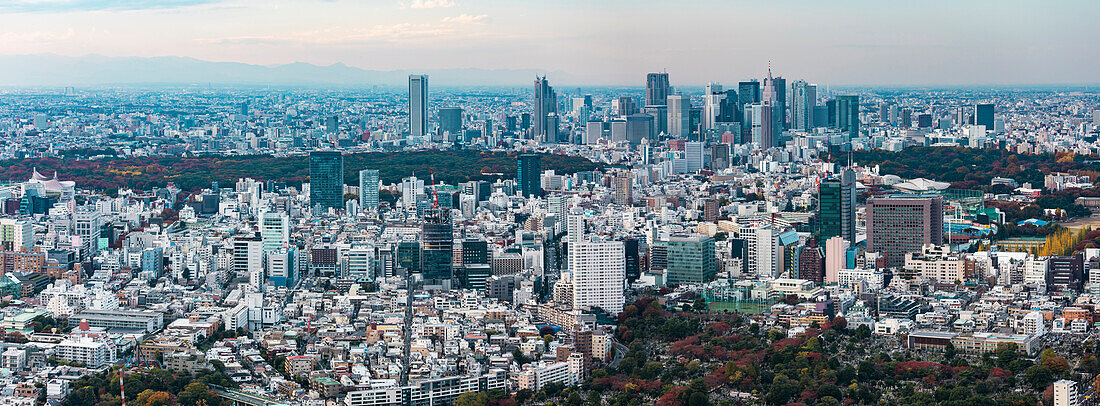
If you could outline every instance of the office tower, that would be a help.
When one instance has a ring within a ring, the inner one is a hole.
[[[614,183],[614,189],[613,200],[616,204],[628,206],[633,203],[632,196],[632,185],[633,178],[630,172],[623,172],[616,175],[613,181]]]
[[[290,220],[288,214],[281,212],[267,211],[260,214],[260,233],[263,243],[263,251],[269,252],[287,248],[289,241]]]
[[[727,95],[723,90],[721,85],[717,83],[710,83],[705,87],[703,113],[702,117],[703,121],[703,129],[710,129],[714,128],[717,122],[720,121],[720,116],[722,112],[722,106],[726,99]]]
[[[456,142],[462,131],[463,127],[463,109],[458,107],[446,107],[439,109],[438,113],[440,126],[440,133],[445,136],[443,141]]]
[[[816,285],[823,285],[825,278],[825,255],[822,249],[815,244],[814,240],[810,240],[809,244],[803,247],[798,251],[797,270],[795,277],[802,279],[813,281]]]
[[[426,142],[425,137],[427,134],[427,117],[428,95],[428,75],[409,75],[409,113],[410,143],[419,142]]]
[[[829,284],[835,284],[839,282],[839,273],[841,269],[847,269],[847,255],[850,243],[839,236],[835,236],[826,240],[825,249],[825,276],[824,283]],[[867,267],[873,268],[873,264]]]
[[[906,253],[919,252],[925,244],[943,245],[943,199],[938,196],[913,196],[905,197],[870,198],[867,202],[866,216],[867,232],[867,252],[881,253],[885,259],[887,266],[896,267],[904,265]]]
[[[778,145],[778,138],[776,132],[774,109],[770,104],[758,103],[750,106],[751,116],[750,120],[751,130],[751,142],[756,143],[762,149],[767,149]]]
[[[599,139],[604,138],[604,130],[605,122],[601,121],[588,121],[586,124],[583,144],[593,145],[598,143]]]
[[[806,131],[816,127],[814,119],[814,109],[816,106],[817,90],[815,85],[800,80],[792,83],[790,104],[791,114],[791,129]]]
[[[516,182],[520,192],[525,197],[542,197],[541,180],[541,156],[537,154],[521,154],[517,161],[517,175]]]
[[[33,223],[25,219],[4,218],[0,218],[0,248],[6,251],[18,251],[21,249],[31,250],[35,243],[34,234]]]
[[[769,84],[772,89],[773,97],[772,104],[775,110],[775,121],[777,125],[777,135],[787,128],[787,91],[786,80],[781,77],[770,78],[770,68],[769,71]]]
[[[976,104],[974,110],[974,125],[984,125],[987,130],[994,130],[994,104]]]
[[[879,106],[879,123],[886,123],[890,122],[890,118],[891,104],[889,103],[881,103]]]
[[[750,79],[752,80],[739,82],[738,87],[738,98],[740,106],[750,105],[761,101],[760,83],[755,79]]]
[[[689,141],[685,143],[684,148],[685,153],[686,169],[687,173],[696,173],[703,168],[704,154],[704,143],[702,142]]]
[[[719,201],[713,198],[709,198],[704,200],[703,207],[703,219],[707,222],[714,223],[718,221],[720,214],[720,210]]]
[[[642,140],[654,140],[655,131],[654,118],[647,114],[636,113],[626,117],[626,139],[632,145],[638,145],[642,143]]]
[[[1052,406],[1078,406],[1082,404],[1078,394],[1077,386],[1077,382],[1070,380],[1062,379],[1053,383],[1053,387]]]
[[[326,133],[331,134],[336,134],[338,131],[338,116],[330,116],[326,118],[325,125]]]
[[[932,114],[922,113],[917,116],[918,126],[920,128],[924,128],[931,129],[933,124]]]
[[[665,105],[671,92],[668,73],[647,73],[646,96],[646,106]]]
[[[575,122],[580,123],[587,122],[592,108],[592,100],[591,95],[586,95],[583,97],[576,97],[572,98],[573,110],[573,117]]]
[[[453,273],[452,265],[453,259],[453,226],[449,209],[432,208],[427,211],[421,227],[420,268],[425,283],[431,285],[440,285],[445,289],[449,289]]]
[[[555,92],[544,76],[535,78],[534,85],[534,104],[532,110],[532,117],[534,121],[533,133],[534,139],[540,142],[556,142],[558,134],[557,119],[557,98]]]
[[[715,248],[713,238],[703,235],[670,236],[667,246],[667,283],[671,284],[682,283],[702,283],[714,277],[716,271]]]
[[[654,119],[655,125],[655,133],[660,134],[668,132],[667,112],[668,110],[666,105],[660,105],[658,106],[645,106],[643,109],[644,114],[650,115]]]
[[[254,236],[238,236],[233,239],[233,257],[232,268],[236,277],[247,275],[249,280],[249,286],[255,291],[260,291],[266,280],[264,272],[264,244],[261,237],[253,235]]]
[[[838,235],[850,243],[855,243],[855,213],[856,201],[855,178],[854,172],[850,169],[844,169],[839,176],[824,180],[819,184],[818,205],[818,221],[820,229],[818,235],[819,239],[825,240]]]
[[[828,107],[824,105],[817,105],[813,107],[813,128],[821,127],[825,127],[829,126],[830,116],[828,112]]]
[[[577,242],[570,242],[568,250],[568,266],[572,274],[573,298],[572,308],[576,311],[589,307],[598,308],[613,316],[622,311],[625,299],[624,295],[625,275],[625,253],[623,241],[592,241],[584,239]]]
[[[1100,128],[1100,109],[1093,110],[1092,117],[1093,125],[1096,127]]]
[[[667,100],[668,128],[668,136],[675,138],[685,138],[691,134],[690,119],[689,117],[691,108],[691,104],[689,98],[679,94],[668,96]]]
[[[288,247],[265,253],[268,278],[268,282],[275,286],[293,287],[297,281],[298,269],[296,251],[294,247]]]
[[[850,137],[854,138],[859,136],[859,126],[860,122],[859,115],[859,95],[842,95],[836,97],[836,112],[835,125],[843,131],[847,131]]]
[[[906,108],[901,110],[900,126],[903,128],[911,128],[912,124],[912,109]]]
[[[380,180],[379,171],[375,169],[364,169],[359,172],[359,194],[360,206],[365,210],[377,210],[379,205],[379,192]]]
[[[315,215],[323,213],[330,208],[343,208],[343,194],[344,174],[343,157],[339,151],[311,151],[310,156],[310,203]]]
[[[1051,292],[1060,292],[1070,294],[1077,294],[1081,292],[1084,284],[1084,260],[1081,252],[1071,256],[1053,256],[1049,257],[1049,268],[1048,275],[1047,290]]]
[[[614,103],[614,109],[618,115],[623,117],[632,115],[638,113],[638,108],[633,98],[628,96],[621,96],[616,99]]]
[[[489,258],[487,241],[483,239],[467,238],[462,243],[462,258],[463,264],[489,264]]]
[[[710,169],[714,171],[718,171],[729,168],[730,164],[730,145],[727,143],[712,144],[711,151]]]

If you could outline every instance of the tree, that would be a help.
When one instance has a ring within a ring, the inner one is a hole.
[[[1027,368],[1024,373],[1024,380],[1037,390],[1041,390],[1054,381],[1054,377],[1050,370],[1046,367],[1041,365],[1034,365]]]
[[[200,382],[192,382],[185,387],[184,391],[180,392],[178,399],[179,404],[183,406],[196,406],[203,404],[211,406],[219,404],[219,400],[216,394],[206,385]]]
[[[945,348],[945,358],[948,359],[953,359],[956,355],[956,351],[957,351],[953,343],[949,342],[948,342]]]
[[[488,395],[484,392],[478,392],[468,391],[458,396],[454,402],[454,406],[486,406],[488,402]]]

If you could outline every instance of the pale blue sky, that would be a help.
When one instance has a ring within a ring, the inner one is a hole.
[[[711,81],[729,82],[764,75],[769,59],[778,75],[825,84],[911,85],[1100,83],[1100,1],[953,0],[701,1],[696,2],[592,0],[495,1],[484,0],[8,0],[0,3],[0,54],[52,53],[75,56],[93,53],[111,56],[186,56],[207,60],[270,64],[301,62],[328,64],[339,62],[367,69],[517,68],[568,72],[589,84],[642,84],[645,72],[667,69],[674,85],[698,85]]]

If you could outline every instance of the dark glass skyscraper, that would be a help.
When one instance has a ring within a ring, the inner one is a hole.
[[[646,106],[663,105],[667,104],[667,99],[670,94],[670,85],[668,73],[647,73],[646,96]]]
[[[771,80],[774,93],[774,98],[773,103],[777,114],[776,121],[779,126],[778,132],[779,130],[780,134],[783,130],[788,128],[787,119],[787,88],[785,79],[781,77],[776,77]]]
[[[427,284],[450,286],[450,282],[453,276],[453,227],[449,209],[441,209],[435,208],[426,212],[424,221],[421,226],[421,244],[420,267],[423,277]]]
[[[427,134],[427,119],[428,75],[409,75],[409,112],[410,138],[419,142],[426,142],[424,138]]]
[[[743,112],[745,105],[750,105],[761,101],[761,91],[760,82],[756,80],[752,80],[746,81],[739,82],[737,91],[738,97],[738,103]]]
[[[439,121],[440,125],[440,133],[444,135],[444,140],[453,142],[457,140],[461,133],[463,126],[463,109],[459,107],[445,107],[438,110]]]
[[[517,186],[524,197],[542,197],[541,182],[541,156],[537,154],[523,154],[518,157],[517,164]]]
[[[994,104],[975,104],[974,123],[976,125],[985,125],[986,130],[994,130]]]
[[[339,151],[312,151],[310,155],[310,203],[313,208],[314,214],[324,213],[329,208],[343,208],[343,196],[344,174],[343,157]]]
[[[534,124],[533,134],[535,139],[541,142],[556,142],[558,133],[557,120],[557,100],[555,92],[544,76],[542,77],[536,77],[534,84],[534,99],[532,113]]]
[[[821,181],[819,186],[818,207],[819,237],[821,242],[835,236],[840,236],[851,243],[855,243],[855,208],[856,204],[855,185],[855,176],[853,171],[845,168],[840,175],[834,178]]]
[[[846,130],[850,137],[858,137],[859,133],[859,95],[843,95],[836,98],[836,126],[842,130]]]

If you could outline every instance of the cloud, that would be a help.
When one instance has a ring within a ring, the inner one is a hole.
[[[222,0],[6,0],[0,3],[0,12],[13,13],[54,13],[100,11],[123,11],[165,9],[172,9],[214,3]]]
[[[455,6],[455,3],[451,0],[412,0],[408,5],[409,8],[420,9],[445,8],[450,8]]]
[[[441,20],[445,23],[470,24],[476,24],[485,23],[490,20],[489,16],[485,14],[477,15],[464,14],[459,15],[454,17],[445,17]]]

